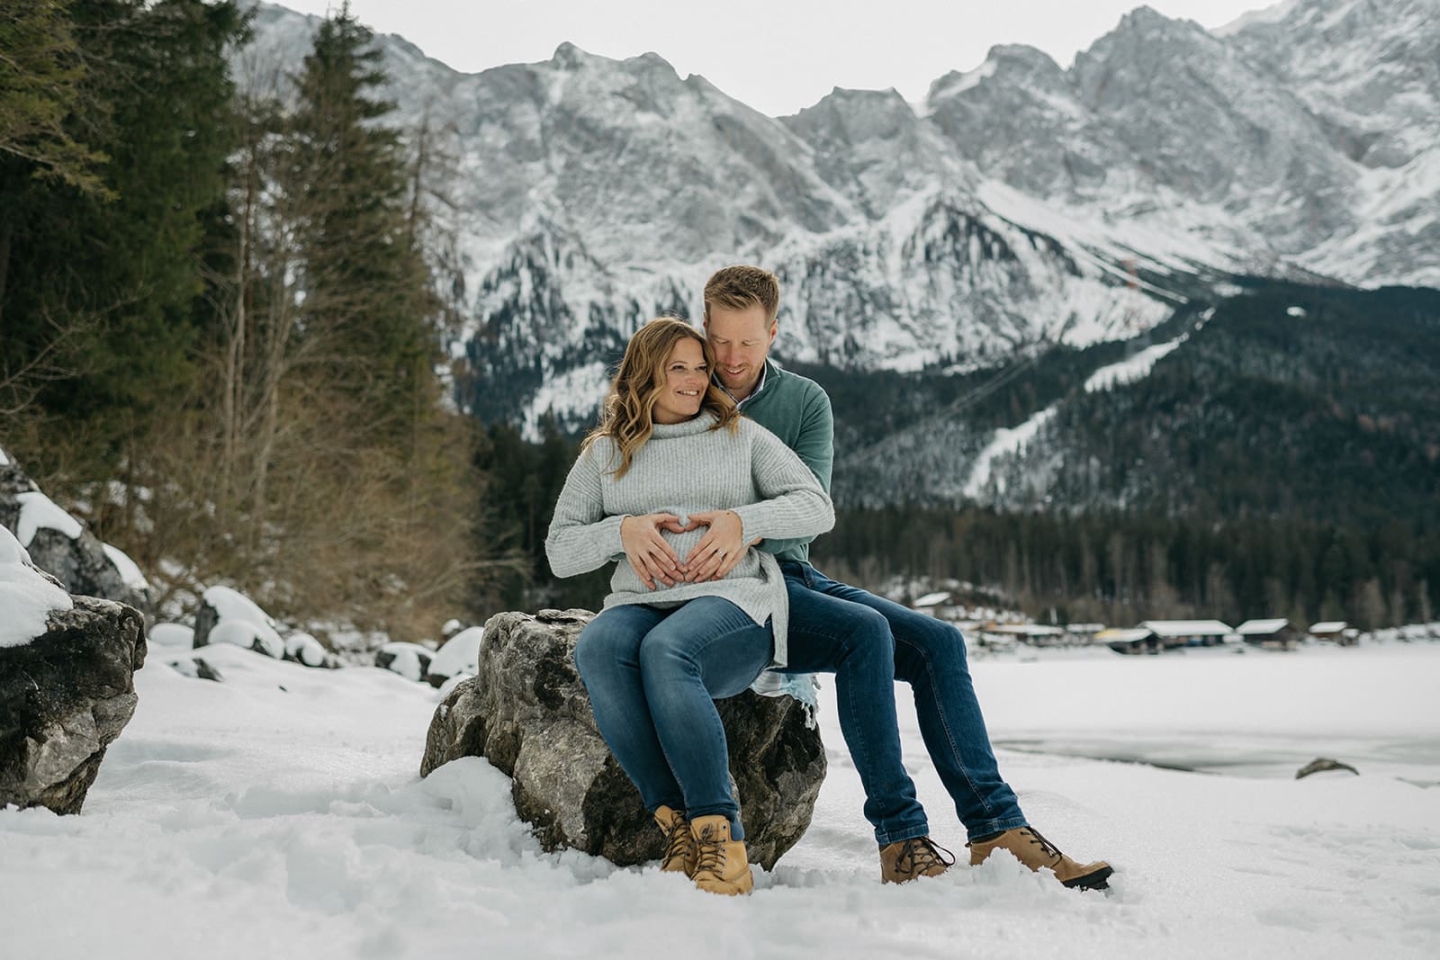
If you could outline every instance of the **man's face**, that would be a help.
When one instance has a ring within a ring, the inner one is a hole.
[[[776,323],[768,319],[765,309],[758,305],[737,311],[712,304],[705,322],[705,332],[716,356],[718,376],[723,384],[736,399],[742,400],[749,396],[759,381],[769,349],[777,333]]]

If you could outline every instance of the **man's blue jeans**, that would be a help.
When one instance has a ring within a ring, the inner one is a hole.
[[[928,834],[928,825],[912,780],[902,765],[893,682],[900,679],[912,685],[920,730],[929,754],[971,839],[1027,825],[1015,794],[1000,776],[968,669],[964,639],[953,625],[830,579],[808,564],[783,562],[789,600],[788,673],[835,673],[839,724],[867,795],[864,811],[881,846]]]
[[[692,818],[710,815],[726,815],[734,839],[744,839],[738,804],[731,792],[725,731],[713,701],[745,691],[771,660],[773,638],[770,624],[760,627],[734,603],[717,597],[702,597],[665,610],[643,605],[623,605],[603,611],[583,629],[576,646],[575,661],[590,698],[598,728],[624,771],[638,789],[645,805],[652,812],[663,804]]]

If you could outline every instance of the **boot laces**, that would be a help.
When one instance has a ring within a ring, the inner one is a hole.
[[[724,847],[724,841],[718,831],[707,829],[702,835],[696,838],[697,857],[695,871],[696,876],[705,871],[713,872],[718,876],[723,874],[723,870],[727,859]]]
[[[1029,842],[1039,845],[1044,853],[1056,861],[1063,859],[1064,855],[1050,842],[1032,827],[1027,829],[1031,836]]]
[[[667,868],[674,862],[684,862],[687,853],[693,841],[689,822],[684,816],[677,815],[672,820],[667,831],[665,852],[662,863],[662,868]]]
[[[936,844],[928,836],[905,840],[897,857],[896,870],[900,874],[917,875],[937,864],[946,868],[954,865],[955,857],[950,851]]]

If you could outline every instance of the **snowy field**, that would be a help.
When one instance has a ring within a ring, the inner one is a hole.
[[[514,815],[505,778],[479,759],[453,762],[422,782],[416,774],[437,692],[379,669],[312,670],[221,645],[205,651],[227,682],[192,680],[163,665],[159,648],[136,678],[139,711],[109,752],[81,816],[58,817],[44,810],[0,810],[0,958],[136,958],[883,957],[1042,957],[1049,958],[1322,957],[1435,958],[1440,945],[1440,644],[1396,644],[1344,649],[1307,648],[1293,654],[1211,651],[1126,659],[1104,651],[1050,651],[975,662],[974,670],[1005,770],[1033,823],[1074,857],[1108,859],[1118,868],[1109,893],[1069,891],[1003,857],[901,887],[882,886],[858,787],[825,692],[820,716],[832,766],[807,837],[743,900],[709,896],[654,868],[620,869],[586,855],[543,853]],[[927,760],[902,686],[902,731],[936,840],[963,855],[964,836]],[[1317,756],[1337,756],[1360,770],[1293,779],[1294,770]]]

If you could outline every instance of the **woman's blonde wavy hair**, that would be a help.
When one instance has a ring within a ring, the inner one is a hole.
[[[598,438],[607,437],[613,440],[620,455],[620,463],[613,472],[617,480],[626,474],[635,456],[652,435],[654,407],[665,386],[667,364],[676,345],[685,337],[700,343],[707,368],[713,375],[716,361],[708,341],[695,327],[675,317],[660,317],[645,324],[631,338],[605,401],[600,422],[585,439],[581,450],[588,449]],[[725,427],[733,433],[738,427],[739,415],[735,401],[711,380],[702,399],[700,413],[711,412],[717,421],[713,429]]]

